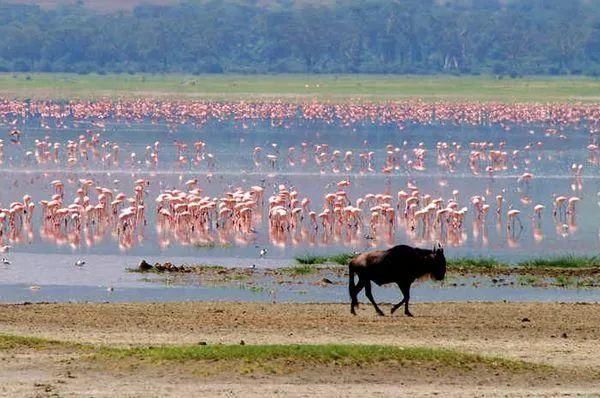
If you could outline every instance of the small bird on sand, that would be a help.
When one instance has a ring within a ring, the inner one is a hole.
[[[1,260],[4,265],[9,265],[12,263],[6,258],[2,258],[2,260]]]
[[[75,265],[79,267],[81,267],[87,263],[84,260],[80,259],[76,261]]]

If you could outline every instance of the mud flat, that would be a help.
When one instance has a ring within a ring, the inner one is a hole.
[[[553,396],[562,393],[600,394],[600,345],[600,304],[526,303],[418,303],[413,306],[414,319],[398,316],[377,317],[370,306],[362,305],[357,316],[351,316],[345,304],[278,304],[211,302],[150,304],[41,304],[0,306],[0,354],[1,394],[16,396],[135,396],[139,395],[170,396],[201,392],[215,396],[261,396],[368,395],[396,396],[404,393],[427,394],[443,393],[450,396],[532,394]]]
[[[285,284],[308,285],[347,285],[347,267],[343,265],[321,264],[297,264],[289,267],[256,269],[249,268],[202,265],[177,265],[169,263],[151,265],[144,262],[146,267],[129,268],[128,272],[144,274],[155,274],[164,276],[152,279],[153,283],[168,283],[178,285],[192,284],[199,281],[210,285],[221,286],[244,283],[250,286],[261,286],[267,289],[270,285]],[[449,266],[446,283],[449,286],[464,286],[469,279],[477,279],[477,284],[486,284],[497,287],[508,286],[596,288],[600,287],[600,266],[597,258],[592,258],[580,266],[561,267],[553,266],[510,266],[505,264],[489,266],[456,263]]]

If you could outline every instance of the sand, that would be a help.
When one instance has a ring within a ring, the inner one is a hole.
[[[553,366],[553,375],[536,378],[528,374],[476,372],[457,369],[408,368],[404,369],[342,369],[338,368],[302,369],[283,375],[245,375],[225,373],[206,377],[193,372],[187,364],[108,366],[92,363],[69,351],[8,350],[0,351],[0,393],[9,396],[176,396],[192,395],[219,396],[396,396],[405,394],[459,396],[519,395],[552,396],[567,394],[600,395],[600,304],[522,303],[438,303],[412,305],[414,319],[401,315],[378,317],[369,305],[362,305],[357,316],[350,315],[348,305],[328,304],[284,304],[194,302],[190,303],[124,304],[41,304],[0,306],[0,333],[42,337],[64,341],[116,346],[128,346],[170,344],[238,344],[242,340],[247,344],[341,343],[436,347],[521,360]]]

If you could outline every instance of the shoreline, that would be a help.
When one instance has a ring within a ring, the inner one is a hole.
[[[255,75],[226,74],[222,75],[162,74],[95,74],[4,72],[0,74],[0,96],[15,98],[59,99],[140,98],[147,97],[164,99],[229,101],[240,100],[253,102],[267,100],[283,100],[295,102],[310,101],[315,99],[338,103],[353,101],[370,101],[379,102],[421,99],[428,102],[441,101],[457,102],[542,103],[599,103],[600,82],[597,78],[535,76],[516,79],[505,79],[499,80],[492,76],[447,76],[413,75],[283,74]]]
[[[452,284],[454,279],[483,278],[497,286],[510,286],[600,288],[600,259],[596,257],[550,257],[546,259],[533,259],[513,264],[504,263],[487,258],[448,259],[446,284]],[[304,284],[308,278],[313,282],[327,278],[326,284],[347,284],[347,268],[345,264],[353,256],[349,254],[339,254],[328,257],[298,257],[294,265],[277,268],[262,268],[234,267],[215,265],[189,265],[185,264],[177,265],[169,262],[150,264],[146,263],[146,268],[126,268],[129,273],[149,274],[174,278],[171,282],[184,282],[186,277],[197,277],[216,285],[225,285],[232,282],[261,280],[267,278],[271,279],[280,284],[287,280],[291,279]],[[336,279],[329,280],[333,275]],[[513,280],[506,282],[507,278]]]
[[[308,390],[350,396],[356,389],[364,395],[376,391],[385,396],[396,396],[406,391],[424,394],[446,391],[450,396],[473,395],[504,395],[506,391],[551,394],[563,392],[594,394],[600,365],[600,347],[593,342],[600,340],[600,304],[520,303],[416,303],[413,307],[414,318],[399,316],[377,317],[370,305],[361,305],[357,316],[350,315],[347,304],[276,304],[221,302],[182,302],[170,303],[0,305],[0,370],[3,375],[3,391],[11,395],[35,395],[38,391],[73,396],[97,396],[155,394],[175,397],[183,392],[202,391],[217,396],[260,396],[276,390],[291,396],[306,396]],[[369,350],[390,351],[378,362],[370,362]],[[387,315],[390,305],[383,305]],[[229,359],[229,352],[237,353]]]
[[[87,278],[71,280],[66,279],[22,278],[18,282],[1,284],[0,301],[7,303],[99,303],[158,302],[165,303],[189,300],[206,302],[215,301],[233,301],[253,303],[344,303],[348,300],[347,285],[348,281],[347,266],[329,260],[328,264],[300,264],[281,266],[219,265],[190,265],[186,262],[145,264],[146,271],[133,266],[112,270],[122,277],[117,280],[105,276],[99,279],[93,277],[95,268],[92,263],[82,271]],[[413,302],[471,302],[476,301],[497,302],[506,301],[527,303],[542,302],[600,303],[600,267],[595,266],[595,258],[578,258],[561,266],[548,266],[557,261],[533,262],[536,266],[510,266],[489,260],[449,260],[446,277],[443,282],[430,281],[426,278],[416,281],[413,291]],[[400,294],[395,285],[384,285],[373,290],[377,301],[392,303]],[[341,263],[346,255],[335,255]]]

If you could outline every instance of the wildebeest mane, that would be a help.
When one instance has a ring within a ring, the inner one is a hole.
[[[432,250],[427,249],[415,248],[403,245],[398,245],[386,250],[382,257],[382,261],[388,265],[393,265],[400,258],[406,258],[407,254],[409,255],[409,261],[419,259],[419,260],[428,259],[431,255],[431,261],[433,261],[435,252]],[[419,268],[423,271],[427,273],[431,272],[431,271],[423,269],[425,264],[421,263],[421,261],[415,261],[414,263],[410,264],[410,266]],[[429,262],[426,264],[429,265]]]

